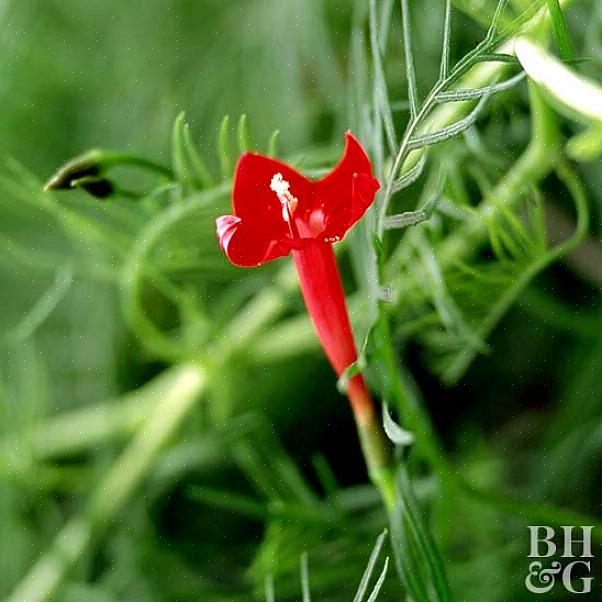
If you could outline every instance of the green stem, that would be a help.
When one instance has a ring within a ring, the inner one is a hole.
[[[397,497],[397,490],[395,482],[396,469],[392,451],[392,446],[385,434],[381,423],[378,418],[371,422],[362,424],[357,423],[359,437],[370,480],[380,493],[387,512],[391,512],[396,505]]]
[[[383,366],[386,376],[385,388],[397,403],[397,407],[403,420],[403,426],[415,435],[418,447],[429,462],[440,474],[447,472],[447,462],[440,443],[434,429],[428,413],[420,403],[415,392],[411,390],[407,377],[403,376],[402,369],[395,353],[389,317],[382,311],[376,327],[379,349],[385,365]]]

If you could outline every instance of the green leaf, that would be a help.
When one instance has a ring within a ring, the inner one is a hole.
[[[538,44],[524,37],[517,40],[515,44],[515,51],[523,67],[529,76],[546,94],[546,98],[551,100],[556,108],[588,124],[602,124],[602,87],[597,83],[582,76],[555,58]]]
[[[443,29],[443,44],[441,56],[439,79],[442,80],[446,79],[449,69],[450,55],[451,33],[452,18],[451,13],[451,0],[445,0],[444,28]]]
[[[379,40],[378,21],[376,5],[376,0],[370,0],[369,5],[369,14],[371,50],[373,58],[374,72],[374,108],[377,114],[377,121],[382,120],[385,130],[390,151],[393,153],[397,145],[396,135],[388,93],[386,80],[382,63],[381,50]]]
[[[273,157],[277,157],[278,153],[278,142],[280,134],[280,130],[274,130],[271,134],[268,140],[267,151],[267,155]]]
[[[309,580],[308,561],[308,557],[307,553],[302,553],[300,561],[300,575],[302,590],[302,602],[311,602],[311,597]]]
[[[172,133],[172,160],[173,170],[176,178],[180,184],[185,195],[190,193],[193,190],[201,190],[212,186],[212,179],[205,164],[192,139],[188,125],[185,120],[185,112],[181,112],[175,120]]]
[[[251,150],[252,146],[251,144],[248,126],[248,122],[246,114],[242,114],[239,119],[237,127],[238,141],[239,152],[242,154],[247,151]]]
[[[395,193],[400,191],[408,187],[420,178],[424,170],[427,159],[427,153],[425,150],[421,155],[417,163],[409,170],[400,177],[395,180],[392,187],[392,192]]]
[[[228,115],[225,115],[220,126],[218,140],[218,153],[223,179],[226,180],[230,179],[233,174],[233,163],[231,154],[229,137],[230,137],[229,125],[230,119]]]
[[[190,185],[190,176],[185,156],[185,151],[183,147],[183,129],[185,117],[185,113],[181,112],[175,120],[172,132],[172,160],[173,170],[177,180],[181,183],[185,193],[187,193]]]
[[[397,487],[397,503],[390,516],[392,546],[398,570],[408,594],[417,602],[452,602],[451,594],[442,560],[416,501],[414,491],[405,467],[401,467]]]
[[[570,35],[563,11],[558,0],[547,0],[548,9],[550,14],[555,42],[562,59],[566,61],[574,58],[574,54]]]
[[[390,215],[385,218],[384,227],[387,230],[404,228],[422,223],[430,218],[440,198],[439,194],[435,195],[425,203],[424,207],[418,210],[405,212],[400,214]]]
[[[47,319],[57,306],[64,298],[70,289],[73,282],[73,268],[70,264],[66,264],[57,268],[54,282],[43,294],[33,306],[21,320],[4,335],[4,342],[13,344],[24,340],[32,335]]]
[[[518,65],[520,64],[518,60],[514,55],[502,53],[482,53],[476,58],[477,62],[498,62],[505,63],[513,65]]]
[[[375,585],[367,601],[368,602],[374,602],[377,598],[379,594],[385,579],[388,571],[389,559],[387,556],[384,563],[383,568]]]
[[[414,435],[410,432],[404,429],[393,420],[390,414],[388,406],[383,403],[383,427],[388,438],[398,447],[408,447],[414,443]]]
[[[406,70],[406,74],[408,90],[408,96],[410,104],[411,116],[415,118],[418,113],[419,109],[418,91],[417,88],[414,57],[412,43],[410,13],[409,11],[408,0],[401,0],[403,37],[405,62]]]
[[[497,93],[511,88],[523,80],[526,76],[526,72],[521,72],[505,81],[498,83],[470,90],[466,90],[460,89],[440,92],[436,96],[436,102],[456,102],[476,99],[485,95],[490,96]]]
[[[380,51],[384,54],[386,53],[388,37],[393,19],[392,15],[395,2],[395,0],[383,0],[383,5],[380,18],[379,36],[380,40]]]
[[[201,191],[214,185],[213,179],[197,147],[192,138],[189,125],[188,123],[184,123],[183,130],[183,145],[189,161],[191,170],[194,176],[198,187]]]
[[[458,263],[446,272],[447,293],[459,310],[468,320],[468,326],[473,334],[481,340],[485,340],[509,309],[519,298],[535,277],[560,257],[571,251],[588,232],[589,212],[585,189],[574,171],[563,162],[558,170],[558,175],[574,202],[577,224],[574,232],[565,242],[550,248],[546,240],[545,223],[540,195],[536,195],[530,202],[526,218],[520,207],[513,211],[500,209],[489,222],[490,242],[496,256],[495,260],[476,259],[472,265]],[[451,330],[448,325],[443,329],[435,323],[431,327],[422,329],[419,335],[434,360],[434,366],[445,382],[452,384],[458,381],[479,352],[479,347],[468,344],[465,333],[459,330]],[[445,315],[441,314],[439,319],[445,324]]]
[[[356,594],[354,598],[353,602],[362,602],[367,592],[370,580],[379,557],[387,534],[387,532],[385,531],[379,535],[370,556],[368,563],[360,581]]]
[[[568,142],[566,148],[568,156],[574,160],[586,162],[595,160],[602,156],[602,124],[591,126],[584,131],[572,137]]]
[[[274,586],[273,575],[268,575],[265,579],[265,594],[266,602],[275,602],[275,597]]]
[[[414,150],[427,146],[437,144],[447,140],[466,130],[476,122],[486,105],[489,95],[485,94],[480,100],[473,110],[465,117],[451,125],[431,133],[422,134],[418,134],[409,139],[407,149]]]
[[[505,8],[509,0],[498,0],[498,2],[492,18],[491,23],[486,36],[486,40],[492,40],[495,36],[498,31],[499,25]]]

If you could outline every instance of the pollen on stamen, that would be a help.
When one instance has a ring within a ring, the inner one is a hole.
[[[282,216],[285,221],[289,222],[292,215],[295,211],[299,201],[290,192],[290,185],[288,181],[284,180],[281,173],[277,173],[273,175],[270,184],[270,189],[275,192],[282,205]]]
[[[289,181],[284,180],[281,173],[275,173],[272,178],[270,185],[270,189],[275,192],[278,196],[283,195],[289,192],[290,186]]]

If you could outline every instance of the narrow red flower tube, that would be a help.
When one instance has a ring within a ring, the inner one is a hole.
[[[343,288],[333,249],[333,243],[341,240],[349,229],[362,217],[372,203],[380,186],[373,174],[371,164],[361,144],[351,133],[347,131],[345,151],[337,166],[323,178],[313,182],[285,163],[257,153],[244,153],[236,166],[233,188],[233,215],[220,216],[216,221],[219,242],[228,259],[237,266],[254,267],[289,254],[293,256],[306,306],[322,346],[332,366],[339,377],[357,360],[357,351],[348,315]],[[374,403],[362,375],[358,373],[349,380],[347,392],[365,450],[369,468],[385,462],[385,445],[376,445],[382,450],[375,452],[373,443],[381,436]]]
[[[301,289],[310,317],[326,354],[337,375],[341,376],[347,368],[357,361],[357,353],[349,319],[339,273],[332,247],[329,243],[317,243],[304,249],[292,251],[300,282]],[[363,425],[374,420],[374,405],[362,375],[358,374],[349,380],[347,394],[357,421]]]

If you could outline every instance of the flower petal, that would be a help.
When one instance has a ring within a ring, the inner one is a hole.
[[[279,173],[289,183],[291,194],[297,198],[300,205],[308,201],[311,194],[311,182],[298,172],[284,163],[260,154],[247,152],[242,155],[236,167],[233,189],[233,204],[234,214],[251,224],[259,230],[269,232],[272,239],[289,236],[288,224],[282,219],[282,206],[276,194],[270,187],[273,176]]]
[[[288,255],[294,249],[301,249],[317,242],[313,239],[288,238],[274,239],[258,236],[256,230],[238,217],[230,214],[216,218],[216,229],[220,245],[230,262],[240,267],[256,267],[274,259]]]
[[[344,237],[345,233],[361,218],[372,203],[375,195],[380,186],[379,182],[374,178],[370,161],[361,145],[352,133],[348,131],[346,135],[346,145],[341,159],[338,164],[328,175],[314,183],[314,205],[322,207],[325,214],[325,227],[319,238],[325,240],[338,240]]]

